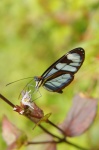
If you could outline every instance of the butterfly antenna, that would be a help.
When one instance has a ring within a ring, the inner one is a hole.
[[[14,83],[25,79],[32,78],[34,77],[26,77],[28,78],[24,78],[11,82],[5,85],[7,86]]]

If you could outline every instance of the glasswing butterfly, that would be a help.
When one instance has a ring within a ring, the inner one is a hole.
[[[79,48],[76,48],[70,51],[66,54],[64,55],[55,62],[40,76],[35,76],[34,79],[36,81],[36,85],[35,88],[38,89],[41,85],[47,90],[52,92],[63,93],[63,91],[62,90],[72,82],[74,78],[74,74],[79,70],[83,63],[85,58],[85,52],[83,48],[77,47]],[[32,87],[32,88],[35,87],[31,84],[30,83],[34,80],[32,80],[27,84],[26,85],[23,90],[27,87],[29,88]],[[7,85],[9,85],[18,81],[25,79],[31,78],[33,77],[27,77],[29,78],[25,78],[18,80],[17,80],[13,82],[8,83]],[[34,91],[33,94],[35,91],[34,89]]]
[[[76,48],[68,52],[68,53],[64,55],[51,65],[39,78],[39,76],[35,76],[34,79],[36,82],[36,89],[38,89],[41,85],[47,90],[52,92],[63,93],[63,91],[62,90],[72,82],[74,78],[74,74],[78,71],[83,63],[83,62],[85,58],[85,52],[83,48],[77,47],[79,48]]]

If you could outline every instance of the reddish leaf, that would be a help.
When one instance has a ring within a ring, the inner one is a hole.
[[[16,138],[20,135],[20,131],[8,120],[6,116],[4,116],[2,122],[2,134],[4,139],[8,145],[15,141]]]
[[[85,97],[83,94],[79,94],[81,95],[76,95],[73,100],[73,104],[69,113],[68,114],[68,115],[64,122],[60,125],[61,129],[63,129],[67,137],[68,136],[70,137],[77,136],[83,133],[89,128],[93,121],[96,115],[97,109],[97,100],[95,99]]]
[[[17,149],[17,145],[16,142],[13,142],[12,144],[8,146],[7,150],[16,150]]]
[[[27,140],[27,136],[20,130],[8,120],[6,116],[4,116],[2,122],[2,134],[4,139],[8,146],[7,150],[11,150],[19,148],[23,145],[24,145],[24,144]]]

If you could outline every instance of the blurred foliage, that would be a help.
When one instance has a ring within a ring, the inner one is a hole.
[[[98,92],[99,92],[99,0],[87,0],[86,2],[82,0],[77,1],[69,0],[31,0],[4,0],[0,2],[0,71],[1,69],[0,78],[0,92],[15,104],[19,104],[18,96],[20,92],[25,85],[29,81],[27,80],[21,81],[13,84],[7,87],[5,86],[8,82],[16,80],[22,78],[30,76],[41,75],[45,69],[55,61],[61,56],[70,50],[76,47],[82,47],[85,49],[86,57],[85,61],[79,72],[75,75],[75,79],[72,84],[65,89],[63,94],[51,93],[40,87],[40,91],[43,96],[36,101],[43,110],[45,110],[45,114],[51,112],[52,112],[52,116],[49,118],[56,124],[61,122],[68,111],[71,105],[73,96],[79,92],[83,92],[90,96],[94,97],[99,98]],[[3,114],[6,114],[8,118],[20,128],[26,132],[30,138],[30,140],[38,134],[42,133],[40,129],[36,128],[33,132],[33,124],[25,118],[20,116],[11,110],[9,106],[2,101],[1,100],[0,117],[0,123],[2,118]],[[86,147],[99,147],[98,141],[99,137],[99,132],[98,128],[99,124],[99,114],[97,114],[97,117],[93,126],[83,135],[77,138],[72,138],[69,140]],[[5,149],[6,146],[2,138],[1,131],[1,125],[0,128],[0,149]],[[74,147],[60,145],[58,149],[63,149],[76,150]]]

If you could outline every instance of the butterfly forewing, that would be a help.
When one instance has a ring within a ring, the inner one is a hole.
[[[74,74],[78,71],[81,66],[83,62],[85,57],[85,53],[83,48],[76,48],[70,51],[66,54],[64,55],[54,63],[42,74],[40,78],[38,78],[39,80],[37,81],[39,86],[43,85],[43,87],[50,91],[61,93],[62,93],[62,89],[63,89],[68,85],[71,83],[74,78]],[[39,83],[40,81],[40,85]]]
[[[78,70],[81,66],[84,60],[84,50],[81,48],[77,48],[72,50],[71,51],[64,55],[54,63],[43,73],[41,77],[44,77],[45,78],[52,75],[57,72],[61,70],[73,72],[74,73],[78,71]]]

